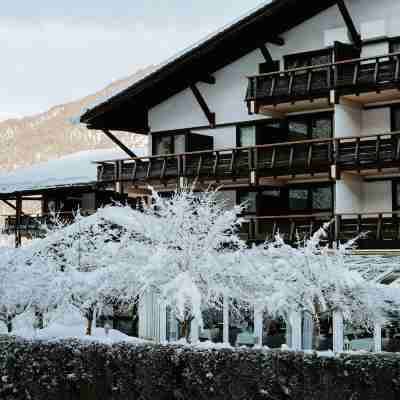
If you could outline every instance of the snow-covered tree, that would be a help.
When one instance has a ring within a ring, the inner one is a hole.
[[[125,207],[108,207],[99,211],[99,217],[108,222],[122,227],[124,231],[118,255],[119,262],[125,265],[120,267],[127,272],[127,282],[133,283],[138,295],[142,295],[147,291],[155,292],[173,311],[180,325],[181,336],[188,337],[191,319],[196,318],[201,324],[202,318],[202,309],[208,306],[215,306],[228,288],[224,279],[228,276],[223,272],[229,269],[234,261],[234,255],[240,252],[245,246],[238,236],[238,231],[241,221],[239,217],[241,207],[230,208],[222,201],[218,191],[210,191],[198,193],[188,189],[173,193],[170,197],[162,197],[152,190],[152,202],[149,208],[140,211]]]
[[[318,338],[319,318],[321,313],[340,310],[345,319],[355,324],[370,328],[377,322],[384,323],[388,316],[388,311],[400,307],[400,293],[368,279],[363,274],[357,267],[359,262],[354,262],[349,250],[354,246],[356,239],[336,248],[331,248],[323,244],[324,237],[328,228],[328,224],[315,233],[312,238],[300,243],[294,247],[285,243],[279,235],[273,241],[247,250],[241,259],[243,273],[242,282],[242,297],[250,303],[258,305],[271,315],[283,317],[288,320],[292,312],[308,311],[314,318],[316,331],[314,336]]]

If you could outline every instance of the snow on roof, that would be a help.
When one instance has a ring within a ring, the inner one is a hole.
[[[191,45],[176,53],[159,64],[151,68],[144,74],[139,76],[135,76],[133,80],[129,80],[123,85],[117,87],[110,93],[104,96],[100,96],[97,98],[85,108],[77,118],[78,119],[87,112],[108,101],[123,92],[130,87],[141,81],[175,61],[189,52],[194,50],[202,45],[212,38],[222,33],[266,6],[274,0],[264,0],[261,4],[235,19],[231,22],[214,31]]]
[[[122,150],[110,149],[98,149],[92,150],[82,151],[44,162],[38,163],[28,167],[24,167],[6,175],[0,175],[0,194],[29,191],[62,186],[89,184],[95,182],[97,178],[97,165],[93,162],[104,160],[115,160],[128,157]],[[131,150],[139,157],[144,155],[144,148],[135,148]]]

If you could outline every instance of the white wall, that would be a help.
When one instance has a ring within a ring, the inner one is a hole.
[[[363,213],[374,212],[392,212],[392,181],[377,181],[375,182],[363,182],[362,186],[363,198]]]
[[[215,73],[216,85],[210,85],[203,83],[198,83],[198,87],[208,104],[212,112],[216,113],[216,124],[232,123],[260,118],[260,116],[249,116],[244,101],[247,85],[246,76],[258,73],[258,64],[265,62],[259,50],[255,50],[242,58]],[[282,35],[285,40],[285,46],[267,45],[274,59],[283,60],[284,55],[307,51],[316,50],[332,44],[334,40],[348,41],[347,29],[336,5],[328,9]],[[346,3],[357,28],[361,32],[363,39],[370,39],[387,35],[393,36],[400,35],[400,2],[396,0],[371,1],[367,0],[347,0]],[[149,112],[149,123],[151,130],[155,132],[159,131],[206,126],[208,122],[190,90],[187,89],[153,108]],[[363,56],[379,55],[388,51],[388,43],[367,45],[363,50]]]
[[[361,132],[362,120],[362,110],[360,105],[356,103],[348,101],[341,100],[340,104],[335,104],[334,121],[334,137],[344,137],[359,136]]]
[[[362,110],[362,125],[361,134],[362,136],[379,134],[391,132],[391,122],[390,107],[384,107],[386,108],[381,108],[366,110]]]
[[[387,181],[365,182],[360,177],[347,174],[343,174],[342,179],[337,181],[335,187],[336,196],[335,209],[335,213],[356,213],[385,212],[392,212],[392,181]]]
[[[339,214],[344,213],[358,213],[362,212],[362,183],[361,179],[357,176],[351,176],[347,174],[343,174],[341,180],[336,181],[335,190],[335,212]]]

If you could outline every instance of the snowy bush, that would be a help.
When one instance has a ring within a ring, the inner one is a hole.
[[[378,354],[343,355],[339,357],[320,357],[316,354],[240,349],[198,349],[188,346],[156,346],[122,343],[110,345],[69,340],[45,342],[37,341],[26,341],[8,336],[0,337],[0,398],[6,400],[56,400],[60,399],[79,400],[127,400],[131,399],[154,400],[203,400],[250,400],[304,399],[311,400],[350,399],[374,400],[397,399],[400,395],[400,382],[398,376],[400,365],[400,354]]]

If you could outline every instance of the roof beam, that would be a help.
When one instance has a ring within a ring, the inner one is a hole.
[[[266,63],[271,64],[275,61],[273,59],[271,55],[271,54],[268,49],[264,44],[261,44],[259,47],[259,49],[261,52],[264,58]]]
[[[346,24],[346,25],[351,37],[351,39],[354,45],[360,48],[362,47],[362,40],[360,35],[357,30],[349,12],[344,0],[337,0],[337,4],[339,9]]]
[[[212,85],[214,85],[216,82],[216,78],[211,75],[206,75],[204,76],[198,81]]]
[[[108,130],[106,129],[102,129],[103,133],[105,133],[108,138],[113,142],[121,149],[131,158],[137,158],[137,155],[133,152],[116,137]]]
[[[267,40],[267,42],[271,43],[278,46],[284,46],[285,44],[285,40],[283,38],[278,36],[273,36],[275,37],[269,37]]]
[[[7,200],[1,200],[1,201],[10,207],[14,210],[17,211],[17,207],[15,206]],[[23,214],[22,211],[21,214]]]
[[[211,127],[215,127],[216,121],[216,117],[215,113],[211,112],[204,98],[199,90],[195,84],[191,84],[190,87],[191,90],[198,103],[206,117]]]

